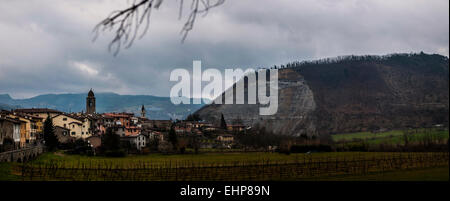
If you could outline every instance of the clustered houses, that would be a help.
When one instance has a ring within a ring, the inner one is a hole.
[[[26,122],[21,122],[20,120],[12,118],[10,118],[1,114],[0,117],[0,147],[2,147],[2,151],[7,151],[20,148],[20,142],[21,138],[20,134],[20,128],[21,124]]]
[[[42,133],[43,125],[43,120],[41,117],[30,114],[19,112],[21,111],[8,111],[2,110],[0,113],[0,144],[2,148],[9,147],[6,149],[15,149],[24,148],[28,146],[33,145],[40,139]]]
[[[146,117],[146,111],[144,105],[142,105],[140,117],[136,117],[133,113],[106,113],[100,114],[96,113],[96,101],[94,93],[91,88],[86,99],[86,113],[66,113],[52,109],[44,108],[38,108],[18,109],[11,111],[2,111],[0,114],[0,148],[15,149],[23,148],[39,142],[43,139],[43,125],[48,116],[53,122],[55,133],[61,143],[68,143],[73,142],[78,139],[86,140],[95,148],[101,146],[101,136],[106,133],[109,127],[114,134],[120,135],[122,142],[129,143],[133,149],[142,150],[151,140],[165,141],[170,130],[173,124],[176,133],[181,136],[202,136],[204,132],[213,132],[220,129],[207,122],[199,121],[176,121],[175,123],[170,120],[151,120]],[[220,143],[233,143],[233,135],[217,135],[216,141]],[[230,125],[227,130],[230,131],[240,131],[246,128],[239,125]]]
[[[218,129],[212,125],[214,124],[198,121],[177,121],[174,126],[175,132],[179,135],[183,135],[196,134],[201,135],[204,133],[201,131],[214,131]]]

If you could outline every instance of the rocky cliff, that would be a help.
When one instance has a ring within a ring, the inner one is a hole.
[[[278,111],[275,115],[267,116],[258,115],[259,105],[242,104],[218,105],[213,104],[205,106],[196,112],[202,118],[215,123],[219,122],[222,112],[228,124],[242,123],[248,126],[259,127],[264,127],[272,133],[297,136],[302,134],[313,135],[324,135],[332,133],[353,132],[379,129],[384,128],[389,129],[409,127],[423,127],[438,124],[448,124],[449,106],[449,65],[448,58],[440,55],[421,54],[396,54],[384,56],[351,56],[307,62],[296,62],[288,64],[279,69],[279,101]]]

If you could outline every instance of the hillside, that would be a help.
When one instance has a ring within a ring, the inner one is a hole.
[[[279,71],[279,104],[277,114],[270,116],[259,116],[258,111],[259,105],[207,105],[196,112],[203,118],[215,122],[220,121],[220,114],[223,113],[227,123],[240,122],[252,127],[263,127],[277,134],[294,135],[325,135],[333,133],[339,133],[358,132],[383,128],[387,129],[430,126],[436,124],[448,124],[449,106],[449,63],[448,58],[440,55],[421,54],[397,54],[382,56],[350,56],[306,62],[294,62],[283,66]]]
[[[161,97],[145,95],[121,95],[113,93],[96,93],[96,108],[98,113],[111,112],[132,112],[138,115],[140,114],[141,106],[144,105],[147,111],[147,116],[151,119],[183,119],[193,111],[198,109],[203,105],[173,105],[168,97]],[[17,108],[51,108],[66,112],[80,112],[84,110],[87,93],[85,94],[47,94],[25,99],[13,99],[7,94],[0,95],[0,108],[6,109]]]

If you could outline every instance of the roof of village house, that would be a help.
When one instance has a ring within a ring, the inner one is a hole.
[[[10,112],[2,112],[1,114],[0,112],[0,116],[2,116],[6,117],[10,119],[16,119],[22,122],[28,122],[26,121],[35,122],[40,121],[36,119],[43,119],[34,116],[25,114],[21,114]]]
[[[69,117],[80,121],[84,121],[85,116],[79,116],[75,114],[62,114]]]
[[[90,120],[97,120],[103,117],[99,114],[95,114],[79,113],[69,113],[66,115],[71,115],[69,116],[81,119],[85,119],[86,118]]]
[[[107,116],[112,117],[127,117],[127,118],[135,115],[132,113],[128,113],[122,112],[124,113],[105,113],[102,115],[109,117]]]
[[[114,119],[114,117],[105,115],[102,115],[102,118],[105,119]]]
[[[30,113],[64,113],[62,112],[57,110],[46,108],[25,108],[23,109],[18,109],[14,110],[15,112]]]
[[[52,116],[52,119],[57,117],[60,116],[64,116],[75,119],[76,120],[81,121],[82,123],[83,119],[73,115],[69,114],[66,114],[62,113],[57,115],[56,114],[53,118]]]
[[[3,114],[17,116],[19,116],[23,118],[29,118],[42,120],[43,118],[32,114],[19,112],[13,112],[5,110],[2,110],[0,113]]]
[[[8,117],[4,116],[0,116],[0,120],[4,121],[8,121],[14,123],[18,123],[25,122],[20,120],[21,119],[15,119]]]
[[[32,122],[36,122],[43,119],[44,118],[40,118],[36,117],[23,114],[13,114],[13,116],[20,118],[25,119]]]
[[[17,113],[17,115],[21,116],[25,116],[29,118],[36,119],[40,119],[41,120],[45,118],[41,117],[35,115],[23,113]]]
[[[142,134],[138,133],[140,134],[130,135],[120,137],[122,138],[135,138],[140,136],[141,135],[147,137],[146,135]]]
[[[85,117],[89,119],[92,119],[97,120],[102,118],[102,115],[98,114],[84,114]]]

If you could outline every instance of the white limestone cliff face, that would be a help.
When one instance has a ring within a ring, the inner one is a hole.
[[[313,93],[300,74],[291,69],[279,70],[278,93],[278,112],[274,115],[259,115],[259,108],[265,106],[258,104],[223,104],[219,105],[212,104],[197,111],[201,118],[219,124],[222,113],[228,124],[242,124],[253,127],[264,127],[268,131],[279,134],[298,136],[304,134],[313,135],[315,132],[315,127],[312,115],[316,107],[314,99]],[[245,95],[247,95],[247,86],[245,89]],[[257,83],[248,83],[250,85]],[[227,90],[233,90],[231,88]]]

